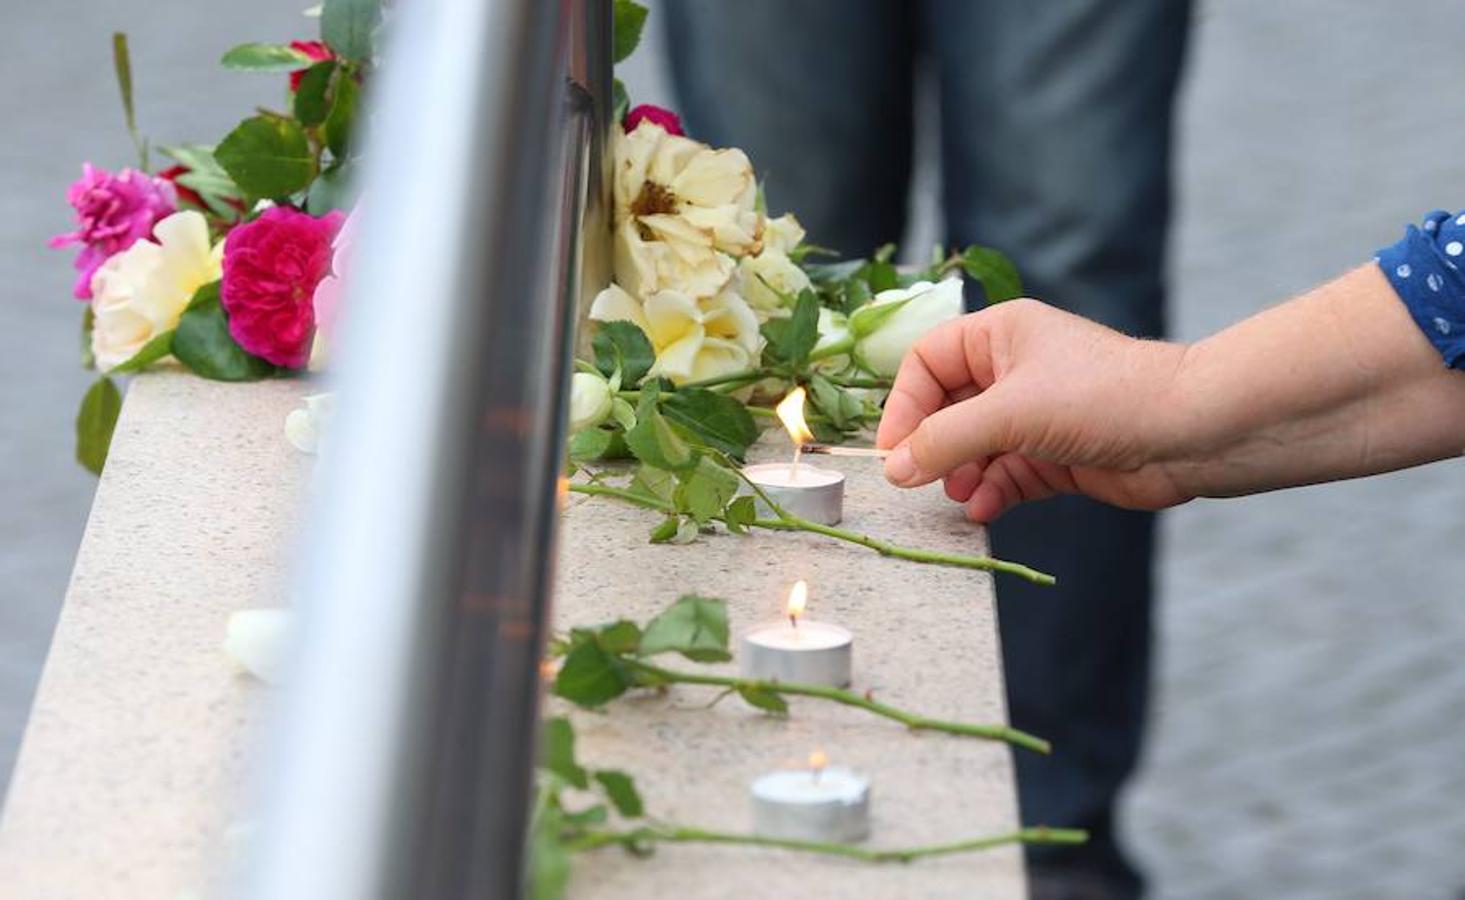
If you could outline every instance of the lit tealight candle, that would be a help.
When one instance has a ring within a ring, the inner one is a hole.
[[[837,525],[842,517],[845,476],[837,471],[821,468],[802,461],[801,447],[813,437],[808,427],[803,412],[806,391],[798,386],[778,404],[776,411],[794,443],[795,448],[792,462],[751,465],[743,469],[745,475],[788,513],[825,525]],[[759,515],[770,516],[774,513],[760,502]]]
[[[869,832],[870,781],[866,778],[844,767],[827,766],[824,753],[816,751],[811,757],[807,768],[775,771],[759,777],[751,785],[755,831],[761,835],[809,841],[851,843],[865,839]]]
[[[853,636],[848,630],[836,625],[803,619],[803,615],[807,602],[807,584],[800,579],[789,592],[786,608],[786,618],[754,627],[742,636],[739,657],[741,677],[750,679],[843,687],[851,682]]]

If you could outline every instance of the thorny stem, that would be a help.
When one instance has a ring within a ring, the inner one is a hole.
[[[775,519],[759,518],[748,524],[765,530],[809,532],[865,547],[885,556],[917,562],[1016,575],[1039,585],[1053,585],[1057,581],[1053,576],[1022,564],[986,556],[973,556],[907,547],[847,530],[820,524],[788,513],[768,497],[761,487],[749,481],[753,491],[780,517]],[[670,515],[677,514],[674,505],[660,499],[610,485],[573,483],[568,490],[581,494],[610,497]]]
[[[803,840],[752,834],[741,834],[666,824],[621,831],[592,831],[571,842],[568,849],[583,850],[615,844],[631,847],[654,843],[709,843],[767,847],[843,857],[874,863],[909,863],[918,859],[986,850],[1007,845],[1037,844],[1048,845],[1078,845],[1087,842],[1088,832],[1078,829],[1062,829],[1038,826],[1001,834],[955,842],[886,849],[869,848],[848,844]]]
[[[875,700],[870,696],[839,688],[827,686],[696,673],[668,669],[639,660],[626,659],[626,663],[633,669],[644,674],[652,685],[675,683],[719,687],[732,691],[761,691],[784,695],[813,697],[860,709],[905,725],[912,730],[936,731],[954,735],[1001,741],[1045,755],[1052,751],[1049,741],[1005,725],[977,724],[948,721],[921,716]]]

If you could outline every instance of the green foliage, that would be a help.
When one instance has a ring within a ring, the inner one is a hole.
[[[589,784],[588,774],[576,761],[574,746],[575,735],[572,726],[568,719],[563,717],[556,717],[544,722],[542,752],[542,766],[569,784],[581,789],[587,788]]]
[[[639,384],[651,368],[655,360],[654,348],[644,332],[634,323],[626,321],[607,321],[598,324],[592,343],[596,367],[605,377],[611,378],[619,371],[622,386],[633,387]]]
[[[830,425],[839,432],[852,431],[864,427],[872,417],[878,421],[879,409],[867,408],[866,403],[823,374],[815,373],[809,379],[809,401],[821,415],[828,419]]]
[[[315,176],[317,163],[306,136],[300,125],[291,119],[270,115],[259,115],[243,121],[221,141],[215,152],[215,159],[242,190],[252,197],[273,198],[285,197],[308,187]]]
[[[327,60],[312,64],[303,72],[294,96],[293,108],[296,119],[303,125],[308,127],[322,124],[331,110],[332,100],[332,87],[338,68],[334,61]]]
[[[632,0],[615,0],[613,8],[613,63],[620,63],[631,55],[639,44],[648,14],[648,8]]]
[[[686,594],[647,624],[640,641],[639,652],[643,657],[669,652],[676,652],[696,662],[713,662],[731,659],[726,603],[721,600]]]
[[[179,145],[159,148],[164,153],[189,170],[176,178],[178,185],[191,189],[199,194],[210,212],[228,221],[236,220],[240,214],[239,206],[243,206],[243,192],[214,157],[214,148],[203,145]]]
[[[311,66],[311,58],[304,53],[287,45],[264,43],[245,43],[232,48],[223,55],[220,63],[225,67],[233,69],[266,72],[285,72],[298,70]]]
[[[186,366],[200,376],[218,381],[251,381],[270,377],[280,370],[273,364],[247,353],[233,339],[228,330],[227,318],[219,299],[220,282],[212,282],[199,289],[181,317],[172,341],[171,352]]]
[[[81,465],[94,474],[100,474],[105,463],[121,408],[121,395],[114,382],[105,376],[96,381],[83,397],[75,422],[76,440],[76,458]]]
[[[356,197],[353,167],[346,163],[338,163],[324,170],[312,183],[307,193],[306,204],[308,211],[313,215],[319,216],[334,210],[348,211],[353,207]]]
[[[92,307],[89,303],[84,310],[80,332],[80,346],[81,364],[84,369],[92,369],[96,367],[95,358],[92,348],[92,336],[95,320],[95,315]]]
[[[134,356],[109,370],[109,374],[128,374],[140,371],[149,365],[165,357],[170,353],[175,330],[171,329],[157,335],[145,344]]]
[[[788,710],[788,703],[781,696],[764,686],[752,684],[742,684],[737,689],[739,696],[750,705],[761,710],[778,714],[786,714]]]
[[[771,319],[762,326],[762,332],[767,342],[764,353],[765,361],[775,365],[782,364],[798,366],[806,362],[810,353],[818,340],[818,319],[819,305],[818,298],[812,290],[806,289],[798,294],[791,317],[784,319]]]
[[[381,0],[324,0],[321,15],[321,38],[338,57],[355,62],[370,63],[374,50],[374,38],[381,19]]]
[[[621,695],[632,686],[632,680],[623,663],[616,654],[608,650],[592,635],[587,640],[585,632],[577,632],[572,638],[572,644],[556,677],[553,688],[555,694],[581,706],[592,707],[600,706]]]
[[[689,388],[662,395],[660,407],[663,413],[689,440],[711,447],[736,459],[742,459],[747,449],[759,437],[759,429],[744,404],[732,397],[706,389]]]
[[[612,121],[623,124],[630,107],[630,100],[625,84],[618,78],[614,78],[612,88]]]
[[[327,146],[338,161],[344,161],[348,155],[354,130],[356,116],[359,105],[360,87],[354,71],[348,66],[337,70],[330,111],[324,122],[324,135]]]
[[[137,151],[140,167],[144,172],[149,170],[149,153],[148,142],[139,133],[136,122],[130,54],[127,34],[115,31],[112,36],[112,50],[114,73],[118,86],[127,129]]]
[[[1024,294],[1021,279],[1016,267],[1008,257],[994,249],[973,244],[964,250],[960,258],[960,264],[966,275],[979,282],[982,287],[986,301],[990,304],[1020,297]]]
[[[626,445],[639,460],[657,468],[675,472],[689,470],[697,466],[698,454],[677,433],[662,414],[657,403],[658,391],[653,387],[647,387],[641,391],[640,403],[636,411],[637,425],[626,434]]]
[[[638,818],[644,814],[643,802],[632,778],[627,773],[617,770],[600,770],[595,772],[594,777],[618,813],[624,818]]]

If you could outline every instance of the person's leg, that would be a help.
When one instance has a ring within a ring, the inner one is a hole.
[[[934,57],[941,89],[944,205],[950,242],[991,244],[1011,254],[1029,294],[1133,334],[1157,336],[1163,331],[1163,254],[1169,207],[1171,113],[1190,10],[1185,0],[983,0],[932,0],[923,27],[923,46]],[[1090,828],[1093,842],[1079,850],[1029,853],[1038,888],[1048,873],[1095,877],[1108,892],[1092,896],[1138,896],[1141,880],[1114,843],[1115,796],[1137,763],[1149,674],[1153,517],[1069,497],[1021,508],[1000,519],[993,530],[994,551],[1057,574],[1059,587],[1048,590],[1010,579],[997,585],[1012,722],[1054,741],[1053,756],[1016,755],[1024,821]]]
[[[886,0],[664,0],[654,12],[665,23],[668,51],[682,115],[693,138],[719,146],[737,146],[747,152],[765,188],[771,212],[794,211],[807,230],[811,241],[853,257],[866,255],[882,243],[899,240],[904,225],[912,146],[912,63],[915,17]]]

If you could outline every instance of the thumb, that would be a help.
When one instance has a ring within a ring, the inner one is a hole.
[[[885,473],[888,480],[901,487],[915,487],[935,481],[965,463],[1014,450],[1014,419],[1010,404],[1002,390],[995,386],[975,396],[943,408],[924,418],[910,436],[896,448],[886,460]]]

